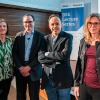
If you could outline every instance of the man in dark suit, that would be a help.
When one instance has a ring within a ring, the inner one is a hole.
[[[73,87],[73,78],[72,71],[70,65],[70,56],[72,49],[72,43],[73,37],[72,35],[65,32],[61,31],[61,21],[59,17],[59,16],[53,14],[53,15],[50,16],[48,21],[49,23],[49,27],[52,33],[46,36],[45,38],[47,45],[47,50],[45,53],[45,49],[42,48],[38,55],[39,55],[38,57],[39,61],[43,64],[42,83],[42,88],[44,88],[46,89],[47,97],[48,95],[48,100],[70,100],[70,90],[72,85]]]
[[[43,43],[44,35],[41,33],[35,30],[34,31],[34,27],[35,21],[34,16],[30,15],[31,14],[26,14],[25,16],[24,14],[23,21],[23,25],[25,29],[24,31],[18,33],[15,39],[14,45],[13,48],[13,58],[15,65],[15,72],[16,80],[17,96],[17,100],[26,100],[26,92],[27,84],[28,84],[30,100],[39,100],[39,96],[40,80],[42,70],[42,66],[38,61],[38,53],[40,49],[41,43]]]

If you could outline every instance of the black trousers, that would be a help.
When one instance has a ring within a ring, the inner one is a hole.
[[[12,78],[7,79],[2,81],[0,81],[0,100],[7,100],[8,98],[8,96],[10,88]]]
[[[29,92],[30,100],[39,100],[39,96],[40,84],[40,80],[36,81],[32,81],[30,77],[31,76],[25,77],[23,77],[19,72],[19,70],[16,74],[16,83],[17,95],[17,99],[15,100],[26,100],[26,95],[27,83],[28,85]]]
[[[80,85],[80,92],[79,90],[80,93],[79,100],[100,100],[100,88],[93,88],[89,87],[86,83],[82,83],[84,84]]]

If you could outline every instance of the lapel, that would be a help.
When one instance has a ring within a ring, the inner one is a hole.
[[[82,59],[85,59],[85,55],[86,51],[90,45],[89,43],[85,42],[85,38],[83,38],[80,43],[80,50],[79,54]]]
[[[22,50],[22,56],[24,61],[25,57],[25,31],[23,31],[19,33],[16,35],[21,37],[20,42],[21,45],[20,45],[22,48],[21,52]]]
[[[31,48],[30,55],[33,54],[36,43],[38,46],[37,42],[38,44],[37,39],[38,41],[38,35],[36,31],[34,31],[34,36],[33,37],[32,44]]]
[[[52,38],[52,34],[50,34],[48,38],[46,39],[48,39],[47,42],[48,47],[48,51],[52,51],[53,47]]]
[[[87,49],[89,48],[90,44],[86,42],[84,43],[83,52],[84,56],[85,54]]]
[[[58,45],[62,43],[61,42],[65,40],[66,38],[65,36],[64,38],[64,33],[62,32],[60,32],[58,36],[56,41],[55,42],[54,47],[53,45],[53,50],[56,50]]]

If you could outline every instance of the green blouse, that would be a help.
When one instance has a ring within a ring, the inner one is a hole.
[[[12,54],[12,50],[13,40],[10,38],[6,37],[6,39],[4,43],[3,44],[0,40],[0,81],[11,78],[12,76],[13,70],[12,66],[13,68]]]

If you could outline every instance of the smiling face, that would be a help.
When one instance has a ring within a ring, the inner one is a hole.
[[[55,36],[59,34],[61,30],[61,22],[59,18],[57,17],[53,17],[49,19],[49,27],[53,35]]]
[[[2,22],[4,21],[0,22],[0,35],[6,35],[7,31],[7,26],[6,22]]]
[[[24,16],[23,19],[23,25],[27,33],[31,33],[34,28],[34,25],[35,23],[32,17],[33,16]]]
[[[88,25],[88,29],[91,34],[99,34],[100,32],[100,20],[96,17],[91,17],[90,20],[87,25]]]

